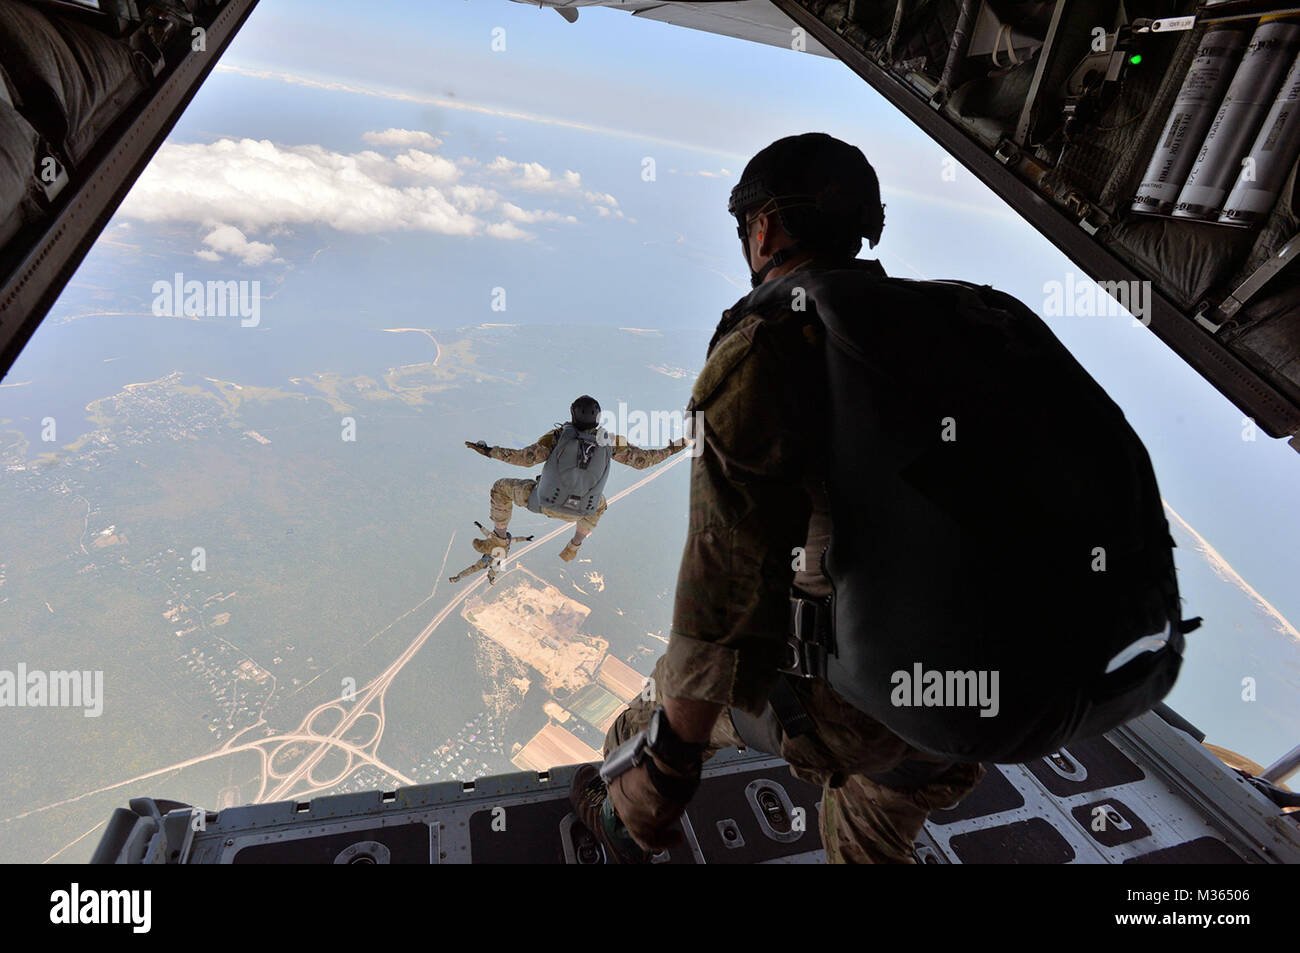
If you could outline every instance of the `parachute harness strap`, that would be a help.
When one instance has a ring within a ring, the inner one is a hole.
[[[578,434],[578,464],[579,468],[584,469],[588,468],[593,457],[598,444],[597,440],[584,434]]]

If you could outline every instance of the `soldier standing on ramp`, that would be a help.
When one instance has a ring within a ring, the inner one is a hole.
[[[514,449],[488,446],[484,441],[466,442],[466,446],[486,457],[529,468],[544,461],[544,469],[538,479],[498,479],[490,491],[490,515],[495,528],[483,538],[473,540],[473,547],[484,556],[450,580],[454,582],[486,567],[490,581],[514,538],[507,530],[514,506],[524,506],[543,515],[576,523],[574,535],[559,555],[565,562],[574,559],[584,539],[593,531],[607,506],[603,491],[612,461],[641,470],[659,463],[687,446],[684,437],[672,442],[667,448],[646,450],[631,445],[622,435],[611,435],[598,426],[600,406],[594,398],[585,395],[572,402],[570,423],[556,426],[528,448]]]
[[[820,330],[813,316],[782,300],[762,311],[746,312],[748,296],[723,315],[686,410],[706,415],[692,472],[690,526],[678,578],[668,650],[655,667],[648,693],[634,700],[608,730],[603,771],[586,764],[575,773],[570,795],[578,817],[603,846],[608,862],[646,862],[651,852],[672,844],[672,830],[699,782],[703,760],[722,748],[740,745],[783,756],[801,778],[825,788],[818,823],[831,862],[914,863],[912,845],[931,810],[954,805],[974,787],[984,771],[978,764],[951,764],[928,758],[817,679],[783,675],[793,584],[803,596],[829,597],[831,588],[820,559],[831,537],[829,503],[822,488],[828,473]],[[865,269],[884,274],[877,262],[855,260],[865,236],[875,245],[884,221],[876,175],[859,149],[821,133],[777,140],[748,163],[730,201],[754,288],[796,270]],[[808,552],[806,569],[794,573],[789,560],[798,545]]]
[[[686,410],[705,415],[692,472],[689,521],[667,646],[648,687],[609,727],[603,765],[577,769],[570,792],[576,814],[614,861],[643,862],[684,835],[676,826],[700,783],[704,759],[736,744],[783,757],[797,776],[824,789],[817,823],[829,861],[915,864],[914,845],[931,812],[953,807],[977,786],[985,762],[1015,764],[1043,757],[1075,739],[1094,738],[1152,708],[1173,686],[1193,619],[1182,619],[1171,537],[1148,454],[1119,409],[1028,306],[986,285],[889,279],[877,261],[857,259],[864,238],[874,246],[885,223],[876,174],[859,149],[823,133],[777,139],[748,163],[728,202],[755,290],[724,312]],[[897,691],[906,666],[920,671],[923,662],[944,678],[1001,678],[982,707],[958,687],[920,702]],[[942,434],[959,407],[964,429],[960,444]],[[1092,557],[1126,552],[1100,571]]]

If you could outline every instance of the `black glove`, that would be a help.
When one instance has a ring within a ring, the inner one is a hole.
[[[474,442],[466,441],[465,445],[469,448],[484,456],[488,456],[491,448],[487,445],[485,441],[479,440],[481,441]]]

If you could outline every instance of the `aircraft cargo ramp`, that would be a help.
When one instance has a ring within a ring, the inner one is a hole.
[[[954,810],[933,813],[915,849],[922,863],[1122,864],[1289,863],[1300,861],[1300,827],[1259,788],[1223,763],[1186,731],[1150,712],[1122,728],[1026,765],[992,767],[979,787]],[[114,813],[93,859],[98,863],[335,863],[603,864],[601,849],[576,821],[567,799],[573,766],[551,770],[335,796],[243,806],[212,813],[171,802],[138,799]],[[794,778],[783,761],[768,755],[731,749],[707,763],[704,782],[683,819],[684,843],[655,861],[667,863],[824,863],[817,829],[819,789]]]

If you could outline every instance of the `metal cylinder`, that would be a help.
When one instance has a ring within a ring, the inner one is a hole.
[[[1274,784],[1279,784],[1284,782],[1298,771],[1300,771],[1300,746],[1297,746],[1264,770],[1260,777]]]
[[[1197,155],[1197,151],[1222,102],[1249,37],[1249,31],[1240,27],[1210,29],[1203,36],[1194,59],[1180,89],[1131,206],[1134,211],[1166,215],[1172,210]]]
[[[1262,126],[1219,218],[1220,223],[1248,226],[1259,224],[1268,217],[1300,151],[1300,55],[1297,55],[1277,97]]]
[[[945,101],[950,91],[952,82],[961,64],[965,61],[971,40],[971,28],[974,17],[975,0],[962,0],[957,21],[953,32],[947,57],[936,94],[941,99]]]
[[[1264,18],[1254,33],[1181,191],[1172,214],[1177,217],[1199,219],[1216,218],[1241,168],[1241,162],[1254,140],[1300,47],[1300,24],[1292,20]]]

